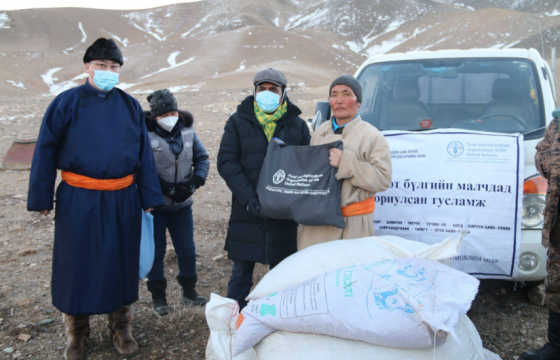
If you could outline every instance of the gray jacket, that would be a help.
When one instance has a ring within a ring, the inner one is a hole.
[[[145,113],[148,130],[148,134],[155,159],[158,176],[165,181],[169,183],[184,183],[190,180],[191,176],[197,176],[205,181],[207,177],[209,166],[208,155],[203,145],[199,139],[193,127],[193,119],[191,114],[184,111],[180,111],[178,124],[172,133],[155,128],[158,126],[156,121],[152,119],[149,112]],[[192,205],[193,201],[192,196],[181,203],[173,202],[171,198],[164,195],[164,205],[157,208],[155,210],[177,210],[184,207]],[[175,146],[180,145],[180,152],[177,157],[171,150],[172,145],[167,142],[174,138]],[[180,137],[176,132],[180,130]]]

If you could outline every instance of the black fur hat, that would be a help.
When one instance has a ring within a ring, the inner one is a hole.
[[[120,49],[116,44],[113,39],[99,38],[87,49],[83,59],[84,63],[89,62],[93,60],[111,60],[117,62],[122,66],[123,64],[123,56]]]
[[[166,113],[174,111],[178,111],[178,107],[176,99],[172,93],[167,89],[158,90],[149,95],[147,99],[150,105],[151,114],[154,118]]]

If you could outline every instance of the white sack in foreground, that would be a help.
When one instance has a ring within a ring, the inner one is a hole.
[[[249,295],[247,300],[256,300],[264,297],[272,293],[292,287],[310,279],[330,271],[351,265],[368,264],[383,260],[416,257],[439,261],[451,265],[450,258],[457,256],[464,237],[467,232],[461,232],[457,238],[448,237],[440,243],[430,245],[394,236],[381,236],[367,237],[358,239],[333,241],[311,246],[288,257],[265,275]]]
[[[236,337],[235,355],[240,354],[252,347],[270,333],[279,330],[292,332],[322,334],[396,348],[431,348],[445,342],[447,332],[458,342],[454,329],[460,316],[467,312],[478,290],[479,281],[475,278],[434,261],[418,258],[403,258],[383,261],[365,265],[354,265],[325,273],[291,288],[271,294],[259,300],[250,301],[248,305],[242,312]]]
[[[280,331],[273,333],[266,337],[254,347],[237,356],[233,357],[233,347],[235,343],[236,333],[235,324],[239,317],[237,303],[233,300],[212,293],[210,301],[206,307],[206,315],[211,333],[206,352],[206,360],[292,360],[296,359],[315,360],[339,360],[343,359],[364,360],[427,360],[440,359],[463,360],[500,360],[499,356],[483,348],[481,339],[475,327],[466,315],[460,317],[455,329],[461,343],[462,347],[453,341],[448,341],[435,349],[402,349],[379,346],[357,341],[344,339],[323,335],[299,333],[292,333]]]

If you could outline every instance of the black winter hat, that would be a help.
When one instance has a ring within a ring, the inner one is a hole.
[[[150,105],[151,113],[152,117],[155,118],[163,114],[174,111],[178,111],[177,101],[173,94],[167,89],[158,90],[149,95],[147,99]]]
[[[99,38],[87,49],[83,59],[84,63],[89,62],[93,60],[111,60],[117,62],[122,66],[123,64],[123,56],[120,49],[116,44],[113,39]]]
[[[362,87],[358,80],[352,76],[350,75],[343,75],[338,78],[334,80],[330,86],[329,93],[329,97],[331,91],[334,86],[339,85],[345,85],[351,88],[355,95],[356,95],[358,103],[362,103]]]

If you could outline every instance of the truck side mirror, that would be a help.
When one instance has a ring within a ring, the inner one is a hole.
[[[315,131],[319,128],[320,125],[326,121],[330,120],[331,116],[331,110],[329,102],[323,101],[321,101],[317,103],[315,116],[311,124],[312,130]]]

